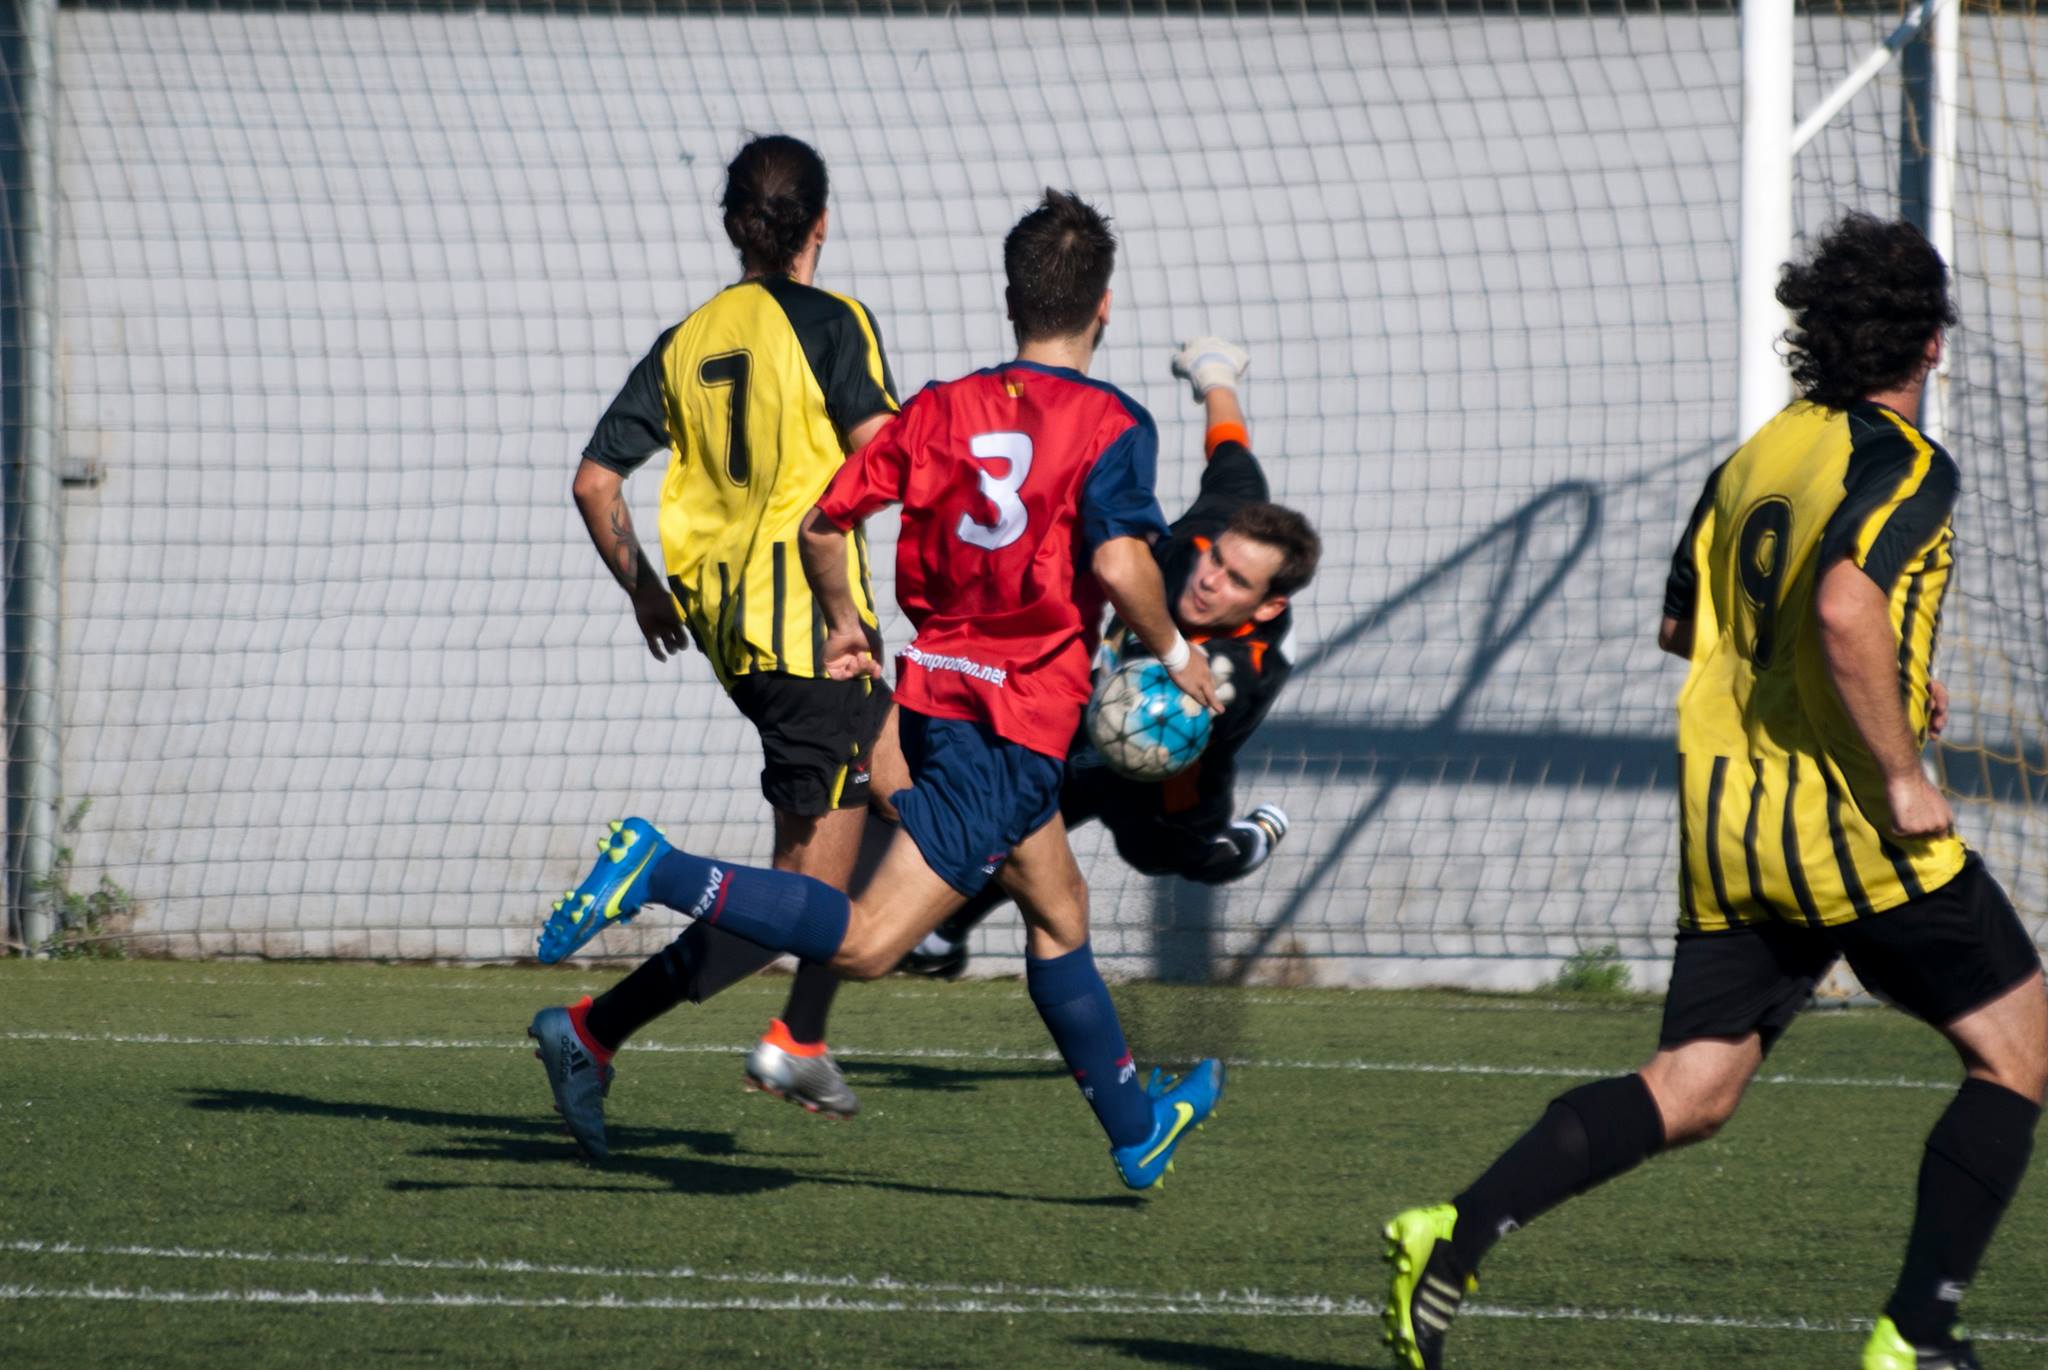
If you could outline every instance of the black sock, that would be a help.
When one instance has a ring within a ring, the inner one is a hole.
[[[584,1021],[591,1035],[607,1050],[616,1050],[631,1033],[685,1001],[699,1003],[766,966],[780,954],[701,922],[693,922],[683,934],[594,1001]]]
[[[690,1002],[700,1004],[740,981],[750,977],[776,960],[780,954],[723,929],[700,922],[692,925],[678,941],[689,946],[689,964],[684,997]]]
[[[1542,1118],[1454,1201],[1458,1214],[1452,1248],[1466,1272],[1475,1272],[1488,1250],[1507,1232],[1524,1225],[1560,1203],[1630,1169],[1663,1148],[1665,1129],[1653,1097],[1639,1074],[1581,1085],[1552,1101]]]
[[[971,932],[995,910],[1010,898],[996,881],[990,880],[982,889],[940,925],[937,931],[949,941],[958,944],[965,941]]]
[[[811,962],[802,962],[799,967],[781,1019],[791,1038],[799,1044],[810,1045],[824,1043],[826,1036],[827,1017],[841,980],[827,966]]]
[[[1915,1216],[1899,1281],[1885,1310],[1908,1343],[1937,1346],[1950,1337],[1964,1288],[1973,1277],[2001,1217],[2026,1172],[2040,1107],[2022,1096],[1989,1081],[1967,1079],[1929,1135],[1919,1174]]]

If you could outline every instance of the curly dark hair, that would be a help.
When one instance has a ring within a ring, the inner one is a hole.
[[[1794,326],[1785,336],[1794,380],[1804,398],[1833,409],[1845,409],[1868,395],[1906,382],[1921,368],[1928,340],[1957,321],[1942,259],[1914,224],[1851,212],[1822,237],[1807,262],[1786,264],[1775,296],[1794,316]]]
[[[825,164],[813,148],[798,138],[780,134],[760,136],[749,141],[728,165],[726,186],[721,199],[725,232],[740,253],[744,269],[751,274],[786,273],[805,246],[826,205],[829,185]]]
[[[1320,559],[1321,541],[1307,518],[1293,509],[1271,503],[1255,502],[1240,507],[1232,516],[1225,530],[1274,548],[1282,553],[1282,562],[1271,578],[1267,591],[1268,596],[1291,596],[1310,582]]]
[[[1076,195],[1047,188],[1040,203],[1014,226],[1004,241],[1007,299],[1018,343],[1076,334],[1089,326],[1114,270],[1116,239],[1107,218]]]

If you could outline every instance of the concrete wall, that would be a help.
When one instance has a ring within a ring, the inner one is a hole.
[[[1136,878],[1084,832],[1100,949],[1129,969],[1190,973],[1240,955],[1302,955],[1320,978],[1528,982],[1576,947],[1613,942],[1654,964],[1673,913],[1671,702],[1682,672],[1651,644],[1668,552],[1700,481],[1731,443],[1738,83],[1735,18],[610,18],[468,13],[332,15],[87,10],[63,13],[64,359],[69,450],[109,473],[66,509],[65,779],[95,804],[78,837],[80,876],[120,881],[173,951],[499,958],[527,952],[548,896],[579,878],[597,819],[649,811],[699,849],[761,860],[767,844],[752,737],[698,663],[649,660],[567,499],[576,454],[611,392],[658,331],[736,274],[715,219],[723,163],[748,131],[797,131],[826,154],[836,186],[823,281],[870,303],[905,389],[1006,356],[998,242],[1043,184],[1074,186],[1113,212],[1125,243],[1102,373],[1159,417],[1170,514],[1198,479],[1200,415],[1166,373],[1175,340],[1211,329],[1246,338],[1256,358],[1247,403],[1279,497],[1312,512],[1329,555],[1298,616],[1299,681],[1248,754],[1243,800],[1283,803],[1296,829],[1261,879],[1214,895]],[[2041,783],[2042,641],[2043,89],[1991,68],[2026,32],[1973,19],[1970,103],[1990,112],[1965,133],[1962,572],[1943,635],[1963,747],[2029,757],[2034,770],[1986,767],[1986,784]],[[1890,209],[1897,90],[1878,86],[1803,165],[1802,218],[1847,201]],[[2033,916],[2048,910],[2047,823],[2021,801],[1964,812]],[[1864,24],[1812,29],[1806,86],[1847,67],[1877,32]],[[676,923],[655,913],[611,949],[656,947]],[[657,475],[629,486],[642,529],[652,531]],[[991,923],[983,949],[1015,953],[1009,917]]]

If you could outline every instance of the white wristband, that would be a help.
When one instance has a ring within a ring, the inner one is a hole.
[[[1177,672],[1185,666],[1190,659],[1192,649],[1184,637],[1177,631],[1173,645],[1158,658],[1169,672]]]

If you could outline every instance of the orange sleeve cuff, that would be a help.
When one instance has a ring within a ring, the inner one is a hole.
[[[1221,423],[1210,427],[1205,434],[1205,459],[1212,456],[1217,448],[1224,443],[1234,441],[1249,448],[1249,434],[1245,426],[1238,423]]]

